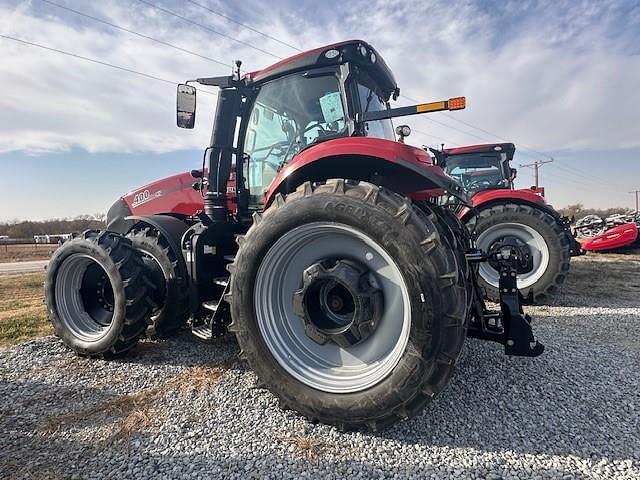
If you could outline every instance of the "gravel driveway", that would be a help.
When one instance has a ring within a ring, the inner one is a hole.
[[[547,348],[543,356],[533,359],[505,357],[499,345],[469,339],[451,384],[420,416],[379,434],[341,433],[330,427],[309,424],[294,413],[280,410],[274,398],[266,391],[255,387],[255,377],[237,360],[235,344],[205,345],[186,335],[164,342],[145,342],[130,356],[114,362],[93,361],[74,356],[52,336],[0,351],[0,478],[279,478],[323,477],[330,478],[640,478],[640,283],[640,257],[579,257],[565,294],[551,305],[529,309],[535,316],[535,331]],[[597,290],[594,281],[606,281],[610,272],[613,288]]]

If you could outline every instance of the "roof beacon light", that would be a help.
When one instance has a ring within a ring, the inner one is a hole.
[[[326,58],[331,59],[336,58],[340,53],[338,50],[334,49],[329,49],[331,50],[326,51],[324,55]]]

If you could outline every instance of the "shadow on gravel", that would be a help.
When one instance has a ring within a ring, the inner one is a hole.
[[[592,356],[591,361],[584,362],[586,344],[559,345],[552,339],[543,355],[534,359],[504,357],[499,346],[470,340],[451,382],[437,399],[419,417],[379,435],[403,443],[430,446],[471,448],[482,452],[509,451],[527,454],[570,455],[594,459],[640,459],[640,438],[638,432],[638,362],[630,358],[617,364],[598,365],[600,359]]]
[[[174,337],[164,340],[142,341],[133,349],[123,356],[109,361],[111,363],[122,363],[147,366],[148,365],[156,365],[176,367],[188,367],[201,364],[208,358],[212,356],[221,359],[238,354],[239,350],[235,337],[229,336],[209,342],[203,341],[192,335],[189,330],[183,329]],[[241,371],[247,370],[242,362],[236,362],[228,368]],[[177,355],[169,353],[176,349],[185,350],[190,349],[191,355]]]

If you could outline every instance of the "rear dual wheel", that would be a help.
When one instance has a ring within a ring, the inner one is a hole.
[[[231,286],[232,324],[244,356],[262,383],[278,397],[283,405],[295,409],[311,419],[335,425],[343,429],[360,428],[379,429],[415,414],[447,384],[464,340],[467,298],[456,255],[446,238],[440,234],[434,218],[416,208],[403,197],[370,184],[332,180],[320,185],[305,184],[286,197],[278,196],[262,217],[256,216],[254,223],[242,241],[232,268]]]

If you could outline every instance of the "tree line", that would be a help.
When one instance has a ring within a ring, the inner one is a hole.
[[[585,208],[583,204],[577,204],[572,204],[560,209],[560,213],[570,218],[574,218],[578,220],[588,215],[596,215],[605,218],[612,215],[622,213],[620,214],[630,213],[633,211],[628,208],[624,208],[620,207],[614,208],[603,209]]]
[[[0,223],[0,236],[7,236],[14,239],[32,239],[34,235],[59,234],[75,232],[80,232],[89,229],[104,229],[106,215],[102,213],[91,215],[83,215],[69,219],[54,219],[39,221],[19,221]],[[618,213],[629,213],[631,210],[627,208],[613,208],[603,209],[585,208],[583,204],[574,204],[560,209],[560,213],[570,218],[574,217],[577,220],[588,215],[597,215],[603,218]]]
[[[71,219],[54,219],[39,221],[19,221],[0,223],[0,236],[7,236],[13,239],[33,239],[33,235],[60,234],[75,232],[81,232],[88,229],[105,229],[105,214],[96,214],[94,215],[83,215],[75,217]]]

